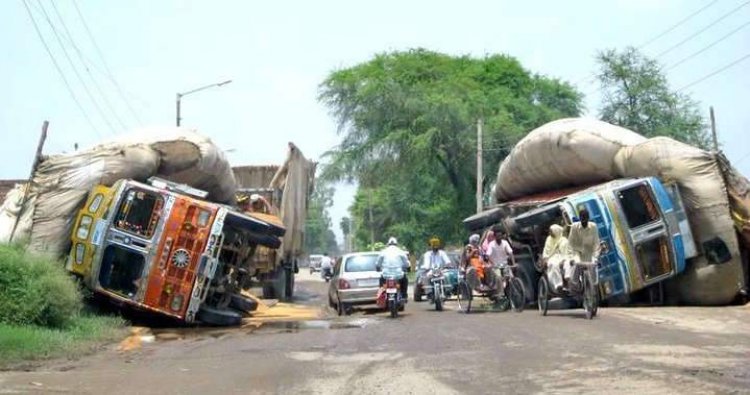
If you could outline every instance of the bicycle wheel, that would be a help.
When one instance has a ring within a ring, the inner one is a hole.
[[[549,303],[549,286],[547,281],[545,277],[540,277],[538,284],[538,299],[537,297],[538,307],[539,311],[542,316],[546,316],[547,314]]]
[[[525,290],[522,282],[518,277],[513,277],[509,283],[508,290],[511,306],[515,312],[522,312],[525,306]]]
[[[458,285],[457,299],[459,310],[460,311],[466,314],[470,313],[471,309],[471,305],[473,297],[472,291],[466,282],[460,282]]]

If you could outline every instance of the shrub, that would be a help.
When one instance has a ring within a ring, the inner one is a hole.
[[[57,327],[69,326],[80,312],[82,307],[82,299],[73,280],[69,276],[61,263],[50,258],[25,252],[17,246],[0,245],[0,323],[19,325],[33,324],[42,326]]]

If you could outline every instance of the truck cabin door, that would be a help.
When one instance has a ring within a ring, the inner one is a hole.
[[[634,257],[644,285],[648,285],[674,272],[673,254],[665,220],[654,196],[651,186],[645,180],[634,185],[630,184],[615,191],[615,196],[628,228],[626,232],[629,236],[633,249]]]

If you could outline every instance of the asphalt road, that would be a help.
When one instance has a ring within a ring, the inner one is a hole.
[[[77,361],[52,361],[31,371],[0,373],[0,393],[111,393],[116,394],[259,393],[307,394],[430,393],[524,394],[539,393],[657,394],[750,393],[750,307],[601,309],[597,318],[586,321],[582,310],[554,311],[544,318],[531,308],[524,312],[482,312],[465,315],[455,311],[455,301],[446,303],[447,311],[435,312],[428,303],[409,302],[403,315],[392,320],[384,313],[359,311],[348,317],[338,318],[328,309],[329,318],[320,321],[266,324],[254,330],[240,329],[219,331],[183,330],[169,340],[159,340],[129,352],[117,352],[113,347]],[[321,280],[303,274],[297,286],[301,302],[326,309],[325,286]]]

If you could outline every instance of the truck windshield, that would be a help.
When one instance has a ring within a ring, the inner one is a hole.
[[[618,197],[625,215],[628,224],[631,229],[642,226],[660,219],[660,215],[647,185],[643,184],[620,191]]]
[[[157,194],[135,189],[130,189],[126,193],[117,213],[115,223],[116,228],[144,237],[149,238],[152,236],[158,224],[163,204],[163,198]]]

